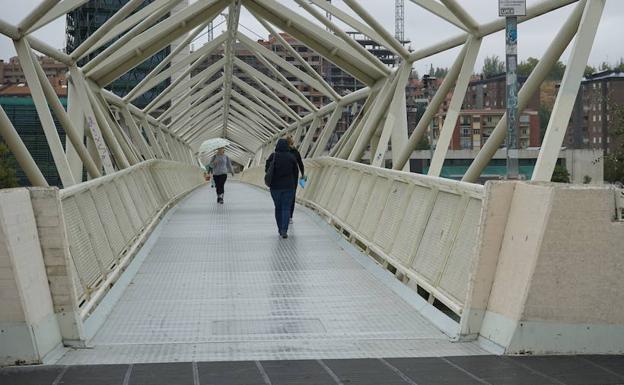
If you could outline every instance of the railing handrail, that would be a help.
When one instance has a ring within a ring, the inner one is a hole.
[[[368,173],[380,176],[387,176],[393,179],[413,183],[425,187],[436,187],[443,191],[454,193],[468,193],[478,198],[482,198],[484,194],[485,188],[483,185],[472,183],[431,176],[404,171],[382,168],[342,159],[330,157],[320,157],[322,158],[309,159],[304,162],[309,163],[328,163],[338,164],[354,170],[364,171]]]
[[[194,167],[186,163],[184,163],[162,159],[151,159],[136,164],[127,168],[118,171],[114,173],[80,183],[60,190],[60,196],[61,200],[75,195],[81,192],[101,185],[119,178],[140,169],[150,167],[156,164],[163,164],[178,165],[186,167]]]

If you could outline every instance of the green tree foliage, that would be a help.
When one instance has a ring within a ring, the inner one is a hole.
[[[556,165],[551,179],[552,182],[563,183],[570,183],[570,175],[568,171],[565,167],[560,165]]]
[[[445,78],[448,73],[448,68],[442,67],[436,67],[434,68],[431,64],[428,74],[430,77],[441,78]]]
[[[0,189],[5,188],[18,187],[19,185],[15,169],[12,158],[9,157],[10,153],[8,148],[5,144],[0,142]]]
[[[538,59],[533,57],[529,57],[526,61],[522,61],[518,66],[518,70],[517,71],[519,76],[528,77],[539,63]],[[548,80],[561,80],[565,72],[566,66],[561,61],[557,61],[554,65],[547,77]]]
[[[546,105],[541,105],[538,111],[538,115],[540,119],[540,143],[542,142],[550,119],[551,113],[551,112]]]
[[[539,62],[539,60],[533,57],[529,57],[526,61],[523,61],[518,65],[517,70],[518,75],[528,77],[532,72],[535,68]]]
[[[584,77],[586,77],[586,78],[592,75],[597,72],[596,68],[592,66],[588,65],[587,65],[585,70],[584,73]]]
[[[429,140],[428,140],[427,136],[423,136],[422,138],[417,145],[415,149],[416,150],[429,150],[430,148]]]
[[[615,183],[624,183],[624,106],[612,102],[610,106],[612,119],[609,128],[609,132],[613,146],[609,153],[604,158],[604,178],[606,182]]]
[[[505,63],[501,61],[501,59],[497,55],[493,55],[485,58],[484,63],[482,70],[482,73],[485,79],[490,78],[505,72]]]

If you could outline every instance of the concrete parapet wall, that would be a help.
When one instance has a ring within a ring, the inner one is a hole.
[[[543,184],[518,183],[514,190],[507,223],[505,228],[492,288],[480,333],[482,337],[494,342],[508,354],[525,353],[541,354],[548,353],[624,353],[624,237],[624,223],[616,221],[615,192],[614,188]]]
[[[42,363],[45,358],[61,346],[61,334],[55,316],[43,259],[35,216],[28,188],[0,190],[0,365]]]

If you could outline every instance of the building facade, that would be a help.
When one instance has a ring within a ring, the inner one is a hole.
[[[0,59],[0,87],[9,85],[24,84],[26,83],[26,79],[18,58],[19,57],[12,57],[6,62]],[[39,56],[38,60],[47,76],[53,83],[57,83],[66,84],[66,81],[68,69],[67,65],[45,56]]]
[[[624,72],[606,71],[594,74],[582,81],[568,128],[564,146],[580,149],[587,148],[600,150],[604,153],[611,151],[617,144],[610,133],[613,120],[613,109],[615,105],[624,106]]]
[[[71,52],[83,42],[130,0],[90,0],[85,4],[68,13],[66,20],[66,52]],[[171,49],[167,47],[111,83],[107,88],[119,96],[123,97],[128,93],[170,53]],[[170,84],[170,80],[166,80],[133,101],[139,108],[143,108]],[[100,54],[109,45],[107,44],[87,56],[77,64],[81,65]],[[143,7],[153,1],[146,0]]]

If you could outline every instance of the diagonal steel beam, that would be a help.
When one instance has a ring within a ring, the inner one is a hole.
[[[228,35],[225,45],[225,52],[224,79],[224,116],[222,136],[225,138],[227,137],[227,120],[229,113],[229,103],[231,95],[235,52],[235,46],[241,8],[241,0],[233,0],[229,8],[229,12],[227,22]]]

